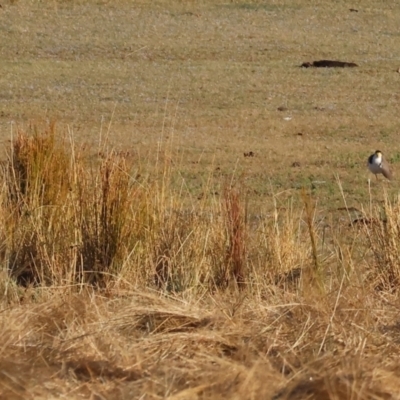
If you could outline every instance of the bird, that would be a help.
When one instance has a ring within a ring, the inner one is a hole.
[[[377,174],[381,174],[390,181],[392,178],[392,174],[388,163],[384,158],[382,153],[380,150],[376,150],[373,154],[369,156],[368,161],[368,168],[378,179]]]

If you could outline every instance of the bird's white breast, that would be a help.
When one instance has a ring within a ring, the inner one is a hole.
[[[381,157],[375,156],[377,157],[373,157],[372,161],[369,165],[371,172],[375,173],[379,173],[381,171],[382,157]]]

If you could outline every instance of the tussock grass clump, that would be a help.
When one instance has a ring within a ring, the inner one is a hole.
[[[56,269],[56,258],[68,256],[69,251],[60,245],[60,238],[68,238],[68,231],[62,221],[69,218],[65,200],[69,195],[72,176],[68,153],[55,138],[55,128],[52,124],[45,132],[34,130],[30,136],[20,131],[12,145],[11,151],[4,166],[2,178],[3,182],[2,203],[4,242],[4,256],[13,277],[20,283],[26,284],[30,282],[53,283],[56,276],[63,276]]]
[[[74,143],[70,144],[65,138],[56,137],[55,125],[51,125],[41,133],[36,130],[30,133],[19,132],[3,169],[3,183],[2,204],[4,241],[3,248],[3,256],[13,277],[21,284],[58,285],[85,283],[104,285],[107,279],[120,271],[138,233],[135,217],[143,211],[144,196],[138,195],[138,188],[133,183],[129,173],[129,160],[112,151],[95,165],[88,166]],[[137,208],[130,208],[134,200]]]

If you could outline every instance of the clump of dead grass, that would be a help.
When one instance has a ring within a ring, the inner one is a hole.
[[[111,151],[95,165],[86,166],[79,148],[64,138],[56,137],[55,125],[50,125],[47,129],[41,132],[26,133],[22,131],[18,133],[3,169],[2,214],[4,238],[2,254],[12,277],[20,284],[49,285],[58,285],[88,283],[102,286],[110,277],[121,271],[124,261],[131,250],[132,243],[140,234],[135,220],[137,215],[142,214],[145,202],[145,196],[132,181],[129,171],[129,160],[115,152]],[[140,217],[141,222],[145,223],[145,217]],[[130,206],[135,201],[136,209]]]

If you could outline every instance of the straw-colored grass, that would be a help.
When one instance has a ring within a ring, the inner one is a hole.
[[[313,198],[304,191],[302,208],[290,203],[272,213],[261,210],[256,221],[247,218],[245,198],[239,185],[227,186],[220,202],[187,204],[187,195],[178,189],[172,178],[179,172],[168,166],[138,182],[134,159],[104,147],[97,159],[88,158],[72,138],[58,135],[53,124],[45,131],[18,132],[1,173],[0,229],[2,236],[1,314],[0,379],[1,396],[8,399],[37,398],[132,398],[209,399],[216,398],[253,399],[367,399],[396,398],[399,389],[398,332],[398,248],[400,239],[397,228],[400,213],[397,201],[371,207],[371,213],[340,227],[329,226],[321,220]],[[160,159],[168,159],[169,149],[160,149]]]

